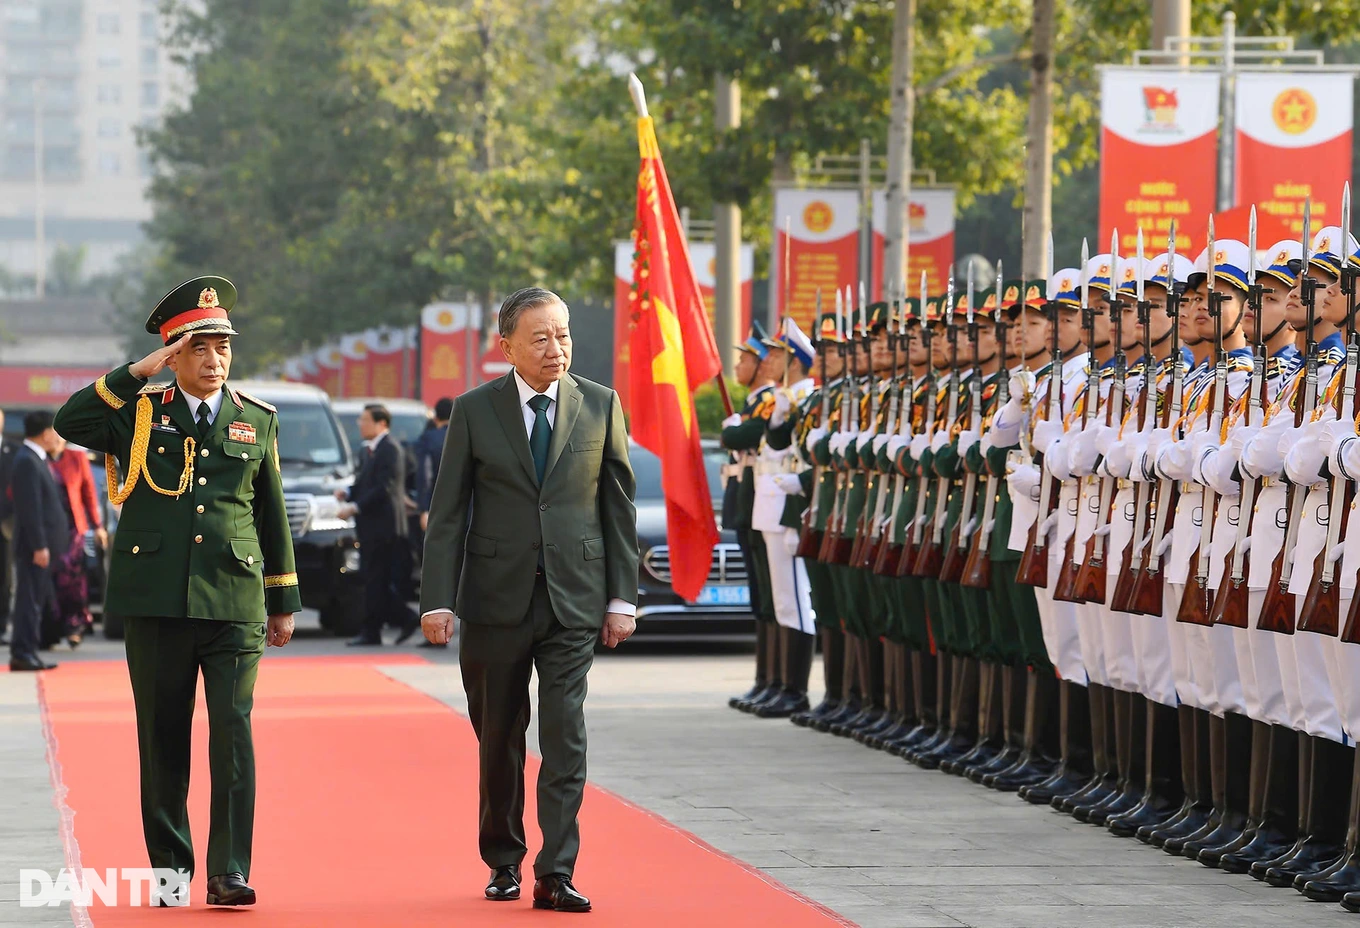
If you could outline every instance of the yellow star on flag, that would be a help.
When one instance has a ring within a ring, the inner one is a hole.
[[[679,322],[673,311],[662,301],[654,297],[653,302],[663,345],[663,349],[652,358],[652,372],[654,384],[672,386],[676,393],[676,400],[680,410],[686,436],[692,433],[692,411],[688,398],[687,374],[683,348],[683,342]]]

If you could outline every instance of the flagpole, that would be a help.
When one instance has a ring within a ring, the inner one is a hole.
[[[635,105],[639,118],[648,118],[649,114],[646,102],[644,89],[642,84],[635,74],[629,73],[629,91]],[[720,371],[714,378],[719,390],[724,409],[725,415],[729,416],[733,414],[734,409],[724,377]],[[687,256],[689,252],[688,241],[683,241]]]

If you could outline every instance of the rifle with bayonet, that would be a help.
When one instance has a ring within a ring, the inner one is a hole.
[[[812,498],[802,516],[796,557],[815,558],[820,550],[823,538],[823,530],[817,528],[820,514],[821,486],[824,475],[822,464],[815,464],[814,471]],[[818,326],[815,341],[821,367],[821,397],[819,426],[826,429],[830,416],[830,386],[827,376],[827,339],[823,338],[820,329],[822,293],[819,287],[817,291],[815,317]],[[812,449],[808,449],[810,458]]]
[[[1214,598],[1210,618],[1212,624],[1245,629],[1249,627],[1248,613],[1249,595],[1247,584],[1249,551],[1247,544],[1254,518],[1255,500],[1261,488],[1260,479],[1249,479],[1243,475],[1238,511],[1238,519],[1232,548],[1225,557],[1223,579]],[[1260,427],[1268,391],[1266,337],[1264,320],[1262,316],[1263,288],[1258,281],[1256,263],[1257,210],[1253,204],[1250,215],[1248,248],[1251,258],[1248,274],[1248,303],[1255,320],[1255,336],[1253,340],[1253,362],[1244,415],[1246,427]],[[1348,211],[1343,206],[1343,215]]]
[[[1114,478],[1096,475],[1100,491],[1097,495],[1096,521],[1077,574],[1076,589],[1078,598],[1087,602],[1105,603],[1107,596],[1107,570],[1105,560],[1106,536],[1110,522],[1116,482]],[[1112,233],[1110,257],[1110,272],[1107,304],[1113,326],[1114,356],[1114,374],[1106,404],[1106,428],[1116,429],[1122,421],[1124,412],[1124,400],[1127,387],[1127,358],[1122,347],[1122,314],[1118,298],[1119,257],[1117,228]]]
[[[858,417],[858,404],[853,399],[857,392],[854,368],[855,362],[855,345],[853,344],[849,288],[844,296],[838,288],[836,292],[836,312],[842,336],[841,351],[844,365],[842,375],[842,406],[838,432],[842,434],[855,431],[852,413]],[[840,547],[840,538],[845,519],[846,499],[849,482],[848,468],[843,465],[837,466],[833,460],[832,466],[836,469],[832,512],[827,524],[817,559],[825,563],[843,563],[834,559]]]
[[[1208,583],[1210,574],[1212,542],[1216,517],[1217,494],[1211,486],[1204,484],[1201,491],[1202,518],[1195,558],[1195,573],[1186,586],[1177,614],[1177,622],[1205,626],[1211,625],[1210,613],[1213,595]],[[1214,221],[1211,213],[1208,225],[1206,296],[1207,310],[1214,326],[1214,373],[1209,395],[1209,417],[1208,428],[1211,434],[1220,433],[1227,409],[1227,359],[1223,344],[1223,305],[1229,297],[1215,291],[1216,278]]]
[[[896,565],[895,575],[900,578],[913,575],[922,550],[928,543],[930,536],[927,530],[927,507],[930,476],[916,461],[920,472],[917,476],[916,502],[912,520],[905,535],[903,547]],[[923,300],[921,308],[921,334],[924,352],[927,358],[927,370],[925,376],[925,404],[922,423],[924,429],[923,446],[929,448],[936,426],[939,380],[934,362],[933,347],[934,332],[931,328],[923,284]]]
[[[974,528],[968,554],[960,582],[965,586],[989,590],[991,577],[990,549],[992,526],[994,520],[998,477],[989,471],[986,478],[980,524]],[[998,260],[995,294],[996,306],[994,315],[995,339],[1000,360],[998,370],[998,384],[992,408],[994,416],[1009,400],[1009,369],[1006,363],[1006,324],[1007,320],[1003,298],[1003,279],[1002,262]],[[979,360],[975,359],[978,379],[982,376]],[[985,451],[982,455],[983,466],[987,467]]]
[[[1284,542],[1273,563],[1257,628],[1282,634],[1295,634],[1295,605],[1293,595],[1289,593],[1289,582],[1308,488],[1290,483],[1287,490],[1287,518]],[[1296,429],[1311,419],[1316,402],[1319,372],[1319,346],[1315,335],[1316,312],[1316,280],[1309,275],[1311,234],[1311,198],[1307,198],[1304,208],[1300,294],[1305,310],[1305,356],[1302,395],[1294,397]]]
[[[945,546],[944,529],[947,513],[950,478],[939,477],[935,479],[936,492],[935,507],[931,514],[931,525],[929,533],[925,535],[912,569],[913,576],[940,578]],[[955,287],[952,269],[947,287],[946,303],[942,310],[950,352],[950,371],[946,384],[946,415],[943,426],[947,436],[950,431],[958,412],[959,379],[958,360],[958,326],[954,321],[953,304]],[[935,432],[940,426],[932,417],[931,440],[932,448]],[[923,477],[927,485],[930,478],[923,468]]]
[[[902,338],[903,325],[899,314],[902,308],[901,295],[894,286],[890,303],[886,329],[892,360],[888,414],[883,435],[891,436],[898,431],[902,388],[901,379],[898,373],[899,343]],[[884,515],[889,495],[889,471],[885,470],[877,474],[874,511],[869,524],[868,538],[861,545],[859,557],[852,563],[862,569],[873,569],[878,559],[878,554],[884,538]]]
[[[1087,382],[1085,386],[1083,415],[1079,418],[1083,429],[1094,422],[1099,403],[1099,371],[1095,354],[1094,309],[1090,302],[1089,247],[1083,239],[1082,252],[1082,275],[1080,289],[1080,305],[1082,316],[1082,325],[1086,332],[1088,355]],[[1076,583],[1078,572],[1074,551],[1076,528],[1066,539],[1059,576],[1054,587],[1053,598],[1057,601],[1078,603],[1082,601],[1076,594]],[[1079,521],[1085,504],[1087,480],[1077,475],[1076,517]]]
[[[947,542],[940,579],[946,582],[958,582],[961,578],[968,552],[968,536],[975,521],[973,512],[977,483],[977,475],[970,471],[965,475],[961,510]],[[966,300],[966,323],[971,346],[972,374],[969,383],[969,418],[968,431],[975,433],[979,429],[981,400],[981,374],[978,368],[979,327],[974,306],[974,288],[971,272],[967,281]],[[953,421],[951,417],[950,428],[952,437]]]
[[[895,471],[892,508],[890,520],[876,554],[873,566],[874,573],[881,576],[897,576],[905,548],[911,547],[911,528],[904,532],[904,541],[901,545],[896,542],[899,520],[907,479],[894,460],[889,460]],[[901,394],[904,384],[898,383],[898,405],[897,434],[904,437],[910,433],[912,424],[913,391],[910,387],[912,379],[909,342],[911,337],[905,333],[909,305],[904,299],[899,326],[899,340],[908,339],[906,371],[901,375],[907,388],[905,402]],[[920,316],[918,334],[923,340],[929,359],[929,334],[926,322],[927,276],[923,270],[921,277],[918,311]],[[926,389],[931,389],[931,382],[927,374]],[[896,353],[893,360],[896,366]]]
[[[1173,525],[1179,490],[1177,481],[1161,478],[1151,490],[1152,528],[1144,546],[1145,566],[1135,582],[1130,611],[1136,614],[1159,616],[1163,614],[1163,580],[1160,569],[1163,541]],[[1179,422],[1183,409],[1184,369],[1179,338],[1179,319],[1182,294],[1175,282],[1176,255],[1176,225],[1173,219],[1169,231],[1168,250],[1167,293],[1171,343],[1169,356],[1171,371],[1160,425],[1164,429],[1172,429]],[[1154,402],[1158,392],[1157,380],[1154,374],[1149,386]]]
[[[1342,544],[1354,495],[1354,482],[1341,474],[1329,473],[1329,516],[1325,546],[1315,560],[1312,580],[1299,616],[1298,630],[1336,637],[1339,632],[1340,589],[1339,578]],[[1355,276],[1350,272],[1350,187],[1348,181],[1343,190],[1341,242],[1341,286],[1347,300],[1346,333],[1346,353],[1341,384],[1334,400],[1334,407],[1340,421],[1351,421],[1355,415],[1356,378],[1360,368],[1360,345],[1357,341]]]
[[[864,542],[870,535],[871,497],[876,495],[878,483],[874,473],[872,439],[867,447],[861,448],[856,437],[855,460],[859,478],[863,481],[865,495],[855,522],[854,536],[849,545],[849,551],[845,564],[853,567],[858,565]],[[871,433],[877,435],[881,405],[882,388],[877,379],[873,364],[872,333],[868,319],[865,286],[861,280],[859,289],[863,352],[867,360],[864,381],[867,396],[861,400],[861,407],[867,399],[868,410],[861,409],[860,434]]]
[[[1153,353],[1151,334],[1151,304],[1146,298],[1145,288],[1146,282],[1143,232],[1140,226],[1137,233],[1136,317],[1140,328],[1143,351],[1140,390],[1131,410],[1136,433],[1142,434],[1149,422],[1149,397],[1155,395],[1157,378],[1157,363]],[[1115,588],[1110,599],[1111,611],[1130,613],[1136,582],[1143,566],[1143,549],[1141,544],[1146,526],[1150,499],[1149,484],[1143,481],[1134,481],[1134,514],[1132,532],[1124,547]],[[1168,266],[1167,279],[1169,288],[1173,273]]]
[[[1061,484],[1050,472],[1047,462],[1040,462],[1040,487],[1039,506],[1017,569],[1016,583],[1046,588],[1048,575],[1048,543],[1053,528],[1049,526],[1059,501]],[[1063,416],[1063,360],[1059,336],[1059,304],[1056,293],[1049,293],[1045,303],[1045,312],[1050,322],[1050,369],[1046,389],[1046,418],[1050,421],[1061,421]],[[1053,287],[1052,240],[1050,236],[1046,282]],[[1022,443],[1027,443],[1030,424],[1027,420],[1022,432]]]

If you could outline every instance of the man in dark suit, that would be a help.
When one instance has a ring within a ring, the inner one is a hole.
[[[360,548],[360,563],[365,585],[366,612],[363,630],[347,643],[351,646],[374,646],[382,644],[381,632],[384,624],[392,624],[400,629],[396,642],[401,644],[420,627],[420,622],[403,598],[406,584],[400,574],[401,566],[411,562],[402,555],[408,530],[405,500],[406,467],[404,451],[399,441],[390,433],[391,415],[381,404],[371,404],[363,409],[357,421],[366,452],[353,486],[348,491],[336,490],[337,498],[351,503],[344,511],[355,516]]]
[[[12,528],[12,496],[10,491],[12,468],[18,446],[4,438],[5,413],[0,409],[0,645],[7,644],[6,633],[8,626],[10,610],[11,577],[10,556]]]
[[[46,412],[32,412],[24,420],[24,444],[16,453],[11,476],[11,491],[14,513],[14,557],[17,582],[9,668],[13,671],[34,671],[54,668],[57,664],[44,662],[38,654],[42,614],[52,595],[51,568],[57,557],[67,549],[69,538],[66,517],[61,501],[61,490],[49,467],[48,455],[55,451],[60,439],[53,427],[53,416]]]
[[[469,713],[480,747],[480,853],[493,872],[484,894],[496,901],[520,898],[520,863],[527,852],[523,826],[525,735],[530,715],[528,684],[535,666],[539,677],[539,740],[542,762],[536,799],[543,846],[535,862],[534,907],[562,911],[588,911],[591,903],[571,885],[579,844],[577,817],[586,780],[586,734],[583,707],[596,640],[612,648],[633,634],[639,565],[632,471],[621,403],[612,390],[568,374],[571,352],[568,308],[554,292],[532,287],[512,294],[499,309],[500,347],[515,370],[462,396],[454,404],[428,521],[421,600],[424,636],[438,645],[451,640],[455,611],[460,620],[459,654]]]

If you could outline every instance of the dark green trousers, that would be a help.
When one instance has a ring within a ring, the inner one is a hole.
[[[1037,670],[1048,670],[1052,668],[1044,642],[1041,622],[1033,587],[1017,582],[1015,578],[1019,561],[993,562],[992,589],[997,598],[1005,601],[1014,620],[1022,661]]]
[[[912,576],[889,580],[898,604],[897,613],[901,630],[902,641],[913,650],[928,651],[930,647],[930,629],[924,580]]]
[[[255,798],[255,768],[250,716],[259,662],[265,647],[265,623],[240,623],[200,619],[138,617],[125,620],[125,648],[136,712],[139,744],[141,807],[145,840],[152,867],[194,871],[194,856],[186,802],[190,775],[191,729],[198,677],[202,671],[209,727],[209,759],[211,791],[207,863],[209,877],[236,872],[250,876]]]
[[[526,734],[530,716],[530,673],[536,666],[539,678],[539,745],[542,762],[537,787],[537,810],[544,843],[534,865],[535,878],[555,874],[572,877],[580,843],[577,818],[586,782],[586,727],[583,709],[598,630],[565,628],[556,619],[543,575],[536,576],[529,611],[517,626],[503,627],[460,622],[459,658],[470,718],[479,742],[480,812],[479,847],[482,858],[489,868],[520,864],[527,851],[523,822]]]
[[[810,586],[810,593],[817,627],[840,630],[840,612],[838,608],[833,585],[831,568],[814,558],[806,558],[805,563]]]
[[[748,579],[752,597],[753,612],[758,620],[775,623],[776,619],[768,556],[766,549],[764,533],[750,529],[746,534],[752,562],[755,569],[755,576]]]

